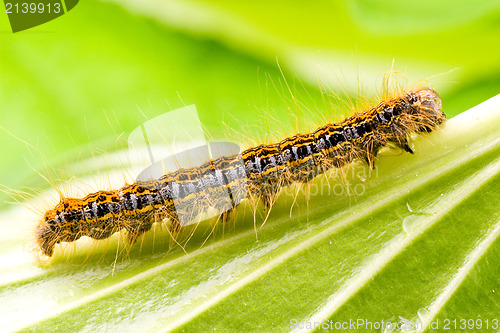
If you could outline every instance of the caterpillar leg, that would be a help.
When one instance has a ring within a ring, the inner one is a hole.
[[[400,146],[403,149],[407,152],[409,153],[414,154],[414,152],[408,144],[406,141],[405,143]]]
[[[375,169],[375,160],[374,162],[375,155],[372,155],[370,158],[367,154],[367,156],[364,157],[366,158],[364,158],[368,166],[373,170]]]
[[[228,210],[220,214],[219,219],[224,224],[230,219],[233,214],[233,212],[234,208],[229,210]]]
[[[148,216],[141,219],[138,219],[128,224],[125,228],[128,232],[128,241],[130,245],[134,244],[139,236],[148,231],[152,228],[153,222],[150,216]]]
[[[272,198],[270,194],[269,194],[266,193],[261,195],[261,200],[263,204],[266,208],[266,209],[270,209],[272,206],[273,202]]]
[[[281,188],[282,187],[276,184],[260,194],[260,198],[267,210],[271,209],[274,204],[275,204],[277,197],[278,194]]]
[[[374,140],[366,149],[364,159],[369,167],[373,170],[375,169],[375,159],[378,154],[379,149],[381,148],[381,144],[377,141]]]
[[[182,226],[179,220],[179,218],[176,212],[174,211],[170,211],[167,216],[166,218],[168,221],[167,227],[172,237],[175,237],[180,233]]]
[[[408,137],[406,133],[399,124],[395,122],[395,123],[392,124],[392,139],[389,140],[389,142],[393,142],[397,146],[402,149],[409,153],[413,154],[414,153],[410,146],[409,145],[408,141]]]
[[[397,146],[407,152],[411,154],[414,154],[414,152],[411,147],[410,147],[407,139],[405,138],[402,139],[398,141],[391,141]]]

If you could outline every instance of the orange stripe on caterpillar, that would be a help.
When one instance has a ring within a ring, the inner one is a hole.
[[[100,191],[89,194],[82,199],[64,198],[52,209],[48,210],[36,230],[36,240],[41,253],[46,256],[52,256],[55,245],[61,242],[72,242],[83,236],[102,240],[123,229],[128,230],[129,240],[132,244],[139,235],[149,230],[158,218],[169,218],[178,227],[180,214],[197,215],[189,211],[181,211],[174,201],[184,203],[181,209],[188,210],[198,206],[222,206],[222,196],[212,195],[230,188],[245,189],[246,193],[230,193],[233,209],[240,201],[233,198],[259,197],[268,207],[281,188],[295,182],[304,183],[332,168],[339,168],[357,159],[364,159],[372,168],[379,149],[391,142],[408,152],[413,153],[407,142],[409,133],[430,132],[446,120],[438,93],[429,87],[407,92],[335,124],[327,124],[310,133],[298,134],[273,144],[263,144],[243,151],[241,155],[225,156],[190,169],[181,169],[154,180],[134,183],[113,191]],[[218,171],[218,176],[210,183],[202,182],[203,175]],[[243,164],[237,162],[242,156]]]

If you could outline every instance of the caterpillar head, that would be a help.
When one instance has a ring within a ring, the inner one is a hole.
[[[422,88],[422,89],[415,91],[408,92],[409,100],[414,111],[413,115],[418,126],[417,132],[429,132],[433,130],[443,123],[447,119],[442,109],[442,103],[439,94],[434,90],[430,88]]]

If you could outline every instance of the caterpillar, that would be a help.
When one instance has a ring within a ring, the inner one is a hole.
[[[107,238],[123,229],[127,230],[129,243],[133,244],[140,235],[150,230],[154,222],[160,219],[169,219],[175,228],[180,228],[179,217],[183,215],[196,215],[195,207],[218,207],[229,204],[216,194],[225,191],[229,193],[231,209],[222,209],[222,219],[227,219],[231,211],[244,199],[259,198],[268,209],[281,189],[293,183],[305,183],[333,168],[340,168],[356,159],[365,160],[370,167],[374,168],[374,160],[379,150],[390,142],[409,153],[413,153],[408,140],[411,133],[432,132],[446,120],[438,93],[433,89],[425,87],[406,92],[359,113],[353,115],[338,123],[327,124],[309,133],[297,134],[272,144],[262,144],[245,150],[241,153],[210,160],[197,167],[182,169],[164,175],[157,179],[126,184],[120,189],[91,193],[82,198],[63,198],[51,209],[47,210],[37,227],[35,234],[38,251],[45,256],[52,257],[56,244],[63,242],[72,242],[83,236],[99,239]],[[211,172],[216,177],[209,182],[199,180]],[[184,209],[178,209],[180,201]]]

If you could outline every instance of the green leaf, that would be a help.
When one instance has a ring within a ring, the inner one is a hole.
[[[484,331],[498,331],[500,300],[498,295],[499,241],[500,102],[498,97],[449,120],[440,131],[415,138],[415,156],[389,149],[377,161],[377,168],[371,172],[359,162],[344,174],[318,178],[310,187],[311,200],[307,201],[300,188],[281,195],[262,228],[266,212],[258,208],[255,229],[252,207],[241,207],[229,225],[216,227],[212,235],[213,220],[184,231],[184,240],[193,233],[183,249],[172,245],[167,229],[158,227],[129,249],[121,233],[101,243],[84,240],[58,248],[53,262],[45,266],[36,263],[30,252],[22,252],[40,216],[17,204],[0,212],[0,330],[51,331],[290,331],[294,323],[330,320],[336,323],[416,320],[438,325],[442,330],[447,320],[456,319],[457,328],[449,325],[452,331],[471,331],[460,327],[462,319],[479,319]],[[80,3],[70,14],[13,39],[2,35],[0,68],[6,80],[0,81],[2,108],[11,112],[2,113],[1,125],[34,146],[34,156],[77,161],[69,170],[79,170],[81,179],[105,168],[121,174],[108,154],[87,159],[80,147],[90,142],[92,152],[109,146],[102,139],[131,130],[142,119],[136,110],[136,103],[150,118],[168,110],[164,98],[175,108],[186,103],[197,103],[204,125],[221,130],[216,124],[228,110],[227,129],[238,128],[243,122],[258,126],[266,116],[285,123],[289,113],[286,87],[279,82],[280,73],[272,63],[277,52],[285,59],[285,75],[296,69],[307,82],[307,71],[301,72],[308,52],[294,48],[308,43],[347,51],[355,41],[360,42],[360,54],[367,59],[396,56],[408,59],[416,53],[412,42],[395,51],[386,47],[395,40],[390,35],[380,38],[356,30],[355,20],[384,29],[375,18],[365,21],[367,3],[344,9],[333,27],[325,28],[322,22],[330,22],[330,12],[319,7],[303,26],[318,27],[309,31],[283,23],[298,22],[306,10],[298,4],[276,4],[274,12],[232,3],[235,11],[265,31],[257,34],[246,21],[225,25],[223,19],[212,21],[203,34],[192,34],[190,27],[166,28],[146,18],[133,16],[112,5],[90,2]],[[420,35],[433,52],[424,52],[418,63],[432,73],[437,58],[439,71],[463,64],[468,82],[448,91],[443,97],[446,114],[454,114],[498,88],[496,53],[489,50],[498,37],[495,20],[470,30],[468,25],[448,29],[452,18],[440,25],[448,28],[434,35]],[[24,165],[26,144],[1,133],[5,159],[1,166],[2,183],[20,185],[32,171]],[[307,87],[311,92],[305,108],[323,110],[316,88]],[[339,39],[326,38],[339,29],[356,31],[357,39],[351,34],[339,34]],[[230,36],[235,31],[246,31],[251,44]],[[452,47],[466,37],[473,37],[461,53]],[[258,67],[269,79],[256,87]],[[261,131],[290,133],[286,129],[267,126]],[[263,109],[276,109],[277,115],[261,112],[261,119],[254,115]],[[277,15],[285,5],[291,7],[286,16]],[[27,185],[42,187],[39,176]],[[409,38],[396,32],[399,43]],[[357,331],[382,331],[361,326]],[[104,126],[115,117],[119,125]],[[474,15],[489,18],[479,8]],[[51,195],[43,194],[39,199],[46,202]],[[457,6],[456,11],[463,16],[465,11]],[[40,160],[35,169],[48,162]],[[259,129],[249,131],[258,137]],[[76,146],[77,153],[66,152]]]
[[[18,254],[3,258],[1,300],[3,323],[7,329],[27,328],[33,331],[120,331],[128,328],[146,331],[171,330],[190,331],[248,331],[289,330],[297,322],[332,320],[338,322],[361,319],[372,322],[409,320],[443,324],[445,319],[497,320],[499,300],[496,278],[499,266],[500,235],[499,196],[500,163],[500,95],[448,121],[441,131],[416,138],[414,155],[385,156],[378,160],[377,171],[365,182],[354,176],[349,184],[354,188],[361,183],[365,193],[352,196],[329,194],[312,196],[308,207],[288,217],[287,203],[279,204],[265,225],[258,229],[258,242],[249,216],[236,217],[236,231],[216,237],[200,248],[205,233],[196,233],[183,255],[177,248],[167,254],[158,233],[155,238],[158,243],[153,250],[151,234],[144,240],[142,248],[134,247],[127,258],[120,258],[113,267],[116,242],[106,251],[90,250],[80,243],[81,248],[45,268],[38,268]],[[327,179],[323,177],[312,184],[324,186]],[[296,206],[304,206],[304,199],[298,198]]]

